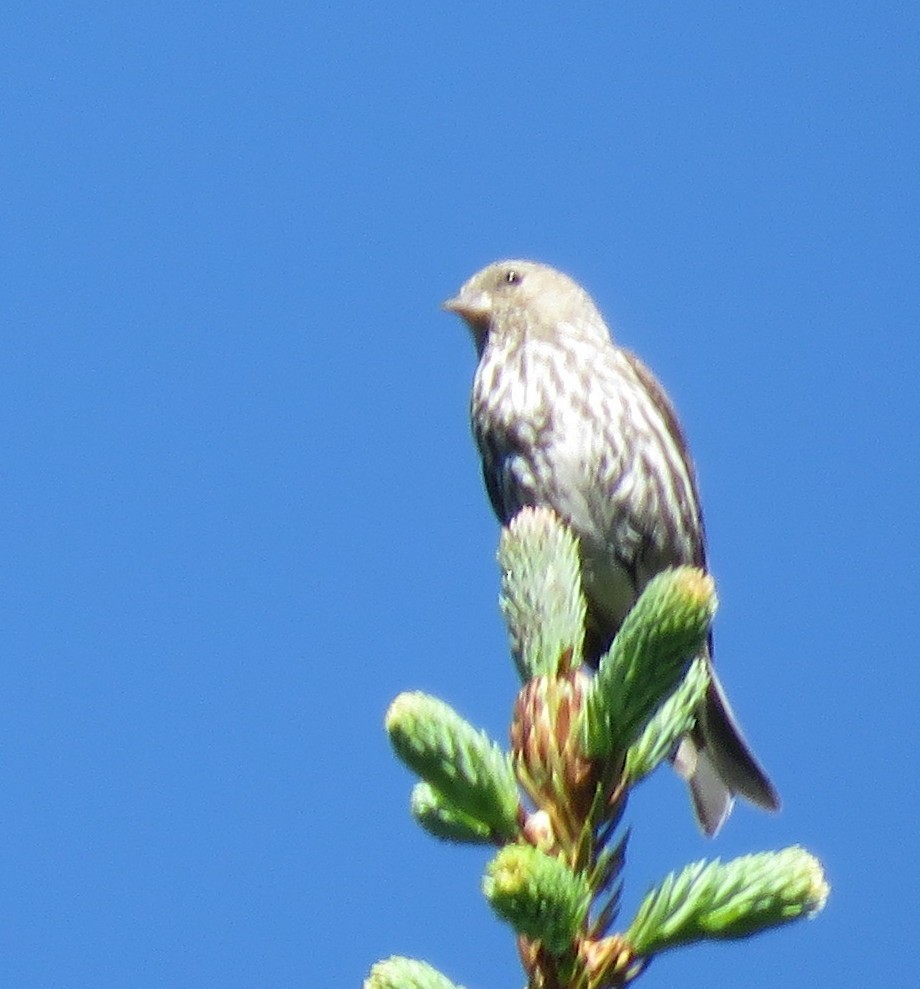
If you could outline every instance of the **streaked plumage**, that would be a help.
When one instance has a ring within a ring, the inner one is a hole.
[[[471,419],[489,497],[500,522],[507,523],[523,506],[549,505],[579,536],[583,561],[583,580],[589,611],[586,651],[590,662],[598,660],[646,583],[663,568],[679,564],[706,565],[704,531],[693,466],[675,412],[654,376],[635,356],[613,343],[607,326],[589,295],[567,275],[527,260],[494,263],[473,276],[445,306],[463,317],[471,328],[479,359],[472,390]],[[683,742],[675,762],[689,781],[698,818],[706,833],[715,834],[728,815],[736,792],[766,809],[779,807],[778,795],[746,744],[713,671],[710,693],[694,734]]]

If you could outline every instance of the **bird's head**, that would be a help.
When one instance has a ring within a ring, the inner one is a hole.
[[[570,277],[547,265],[525,260],[507,260],[491,264],[473,275],[461,288],[457,295],[443,303],[444,308],[461,316],[470,327],[478,353],[481,355],[489,339],[498,336],[555,335],[566,325],[580,332],[597,327],[606,335],[606,328],[590,296]]]

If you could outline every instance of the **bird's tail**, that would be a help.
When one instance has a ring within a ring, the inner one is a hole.
[[[767,810],[778,810],[780,806],[779,794],[746,742],[714,670],[710,667],[710,683],[704,705],[694,732],[682,741],[674,760],[676,768],[688,780],[696,814],[702,829],[712,837],[718,832],[731,810],[736,794]]]

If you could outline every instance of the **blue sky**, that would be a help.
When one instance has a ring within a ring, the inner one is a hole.
[[[425,958],[471,989],[521,984],[512,940],[477,893],[485,853],[435,844],[407,816],[410,777],[393,759],[381,726],[387,703],[402,689],[427,689],[503,739],[516,685],[497,608],[496,527],[486,503],[465,413],[475,356],[462,324],[438,307],[480,265],[504,256],[534,257],[560,266],[588,286],[623,343],[641,353],[673,394],[696,454],[722,608],[716,623],[717,662],[746,729],[786,800],[776,818],[741,807],[714,843],[696,833],[681,784],[662,772],[635,796],[626,914],[658,876],[692,859],[803,843],[823,859],[835,892],[820,919],[738,945],[698,948],[659,959],[640,985],[906,986],[915,967],[917,784],[918,431],[918,12],[909,4],[462,4],[8,4],[0,18],[5,53],[0,68],[0,283],[3,462],[0,633],[0,983],[18,987],[356,987],[373,961],[394,952]]]

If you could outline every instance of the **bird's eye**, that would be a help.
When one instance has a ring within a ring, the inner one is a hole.
[[[514,269],[510,269],[505,272],[504,277],[505,282],[510,285],[519,284],[521,281],[523,276],[520,272]]]

